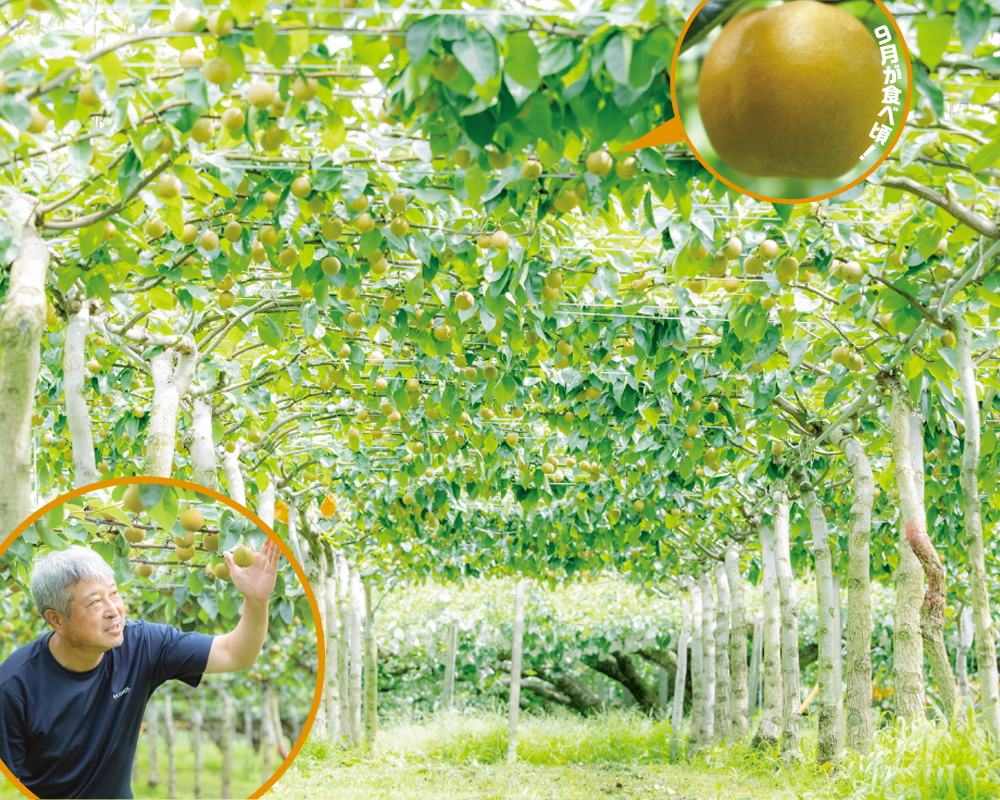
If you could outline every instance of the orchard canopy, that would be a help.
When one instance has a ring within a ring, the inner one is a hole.
[[[830,663],[833,576],[847,583],[847,744],[864,751],[871,737],[870,577],[896,584],[894,655],[896,714],[923,713],[926,683],[952,709],[955,681],[941,633],[957,602],[973,606],[982,709],[991,732],[1000,729],[994,637],[989,605],[997,565],[989,531],[997,516],[997,322],[1000,310],[996,6],[975,0],[888,5],[902,28],[913,62],[912,108],[892,155],[861,185],[820,203],[771,205],[736,194],[706,171],[682,144],[619,152],[672,116],[668,65],[689,9],[657,0],[580,5],[415,3],[358,8],[238,0],[218,6],[13,0],[2,5],[0,136],[2,175],[3,316],[0,325],[0,529],[7,535],[43,499],[103,477],[139,474],[187,478],[254,506],[275,489],[274,519],[302,535],[305,560],[320,574],[330,547],[345,550],[371,577],[452,579],[512,574],[558,582],[615,569],[650,587],[713,577],[723,557],[731,575],[764,582],[766,676],[784,672],[785,710],[771,686],[762,738],[788,742],[798,686],[795,604],[786,591],[795,572],[816,569],[820,593],[820,667]]]

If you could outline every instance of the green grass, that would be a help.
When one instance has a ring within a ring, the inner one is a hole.
[[[521,717],[517,765],[504,764],[506,745],[506,716],[499,708],[490,714],[437,714],[415,722],[399,721],[385,725],[379,734],[379,753],[372,758],[357,750],[341,750],[324,741],[311,740],[268,796],[276,798],[380,798],[386,800],[421,800],[433,798],[546,799],[586,800],[593,798],[640,796],[670,798],[674,800],[719,800],[819,798],[829,779],[806,767],[782,768],[777,760],[742,747],[720,747],[702,753],[692,764],[669,764],[670,725],[665,721],[651,720],[629,711],[616,711],[585,719],[569,714]]]
[[[168,798],[167,787],[167,753],[166,746],[161,737],[158,749],[159,781],[155,788],[148,785],[148,764],[149,750],[146,737],[141,736],[138,750],[139,780],[132,783],[133,796],[138,800],[144,799],[153,800]],[[246,773],[246,745],[238,738],[234,743],[232,778],[232,798],[247,798],[262,785],[262,760],[256,752],[252,753],[250,772]],[[176,789],[175,798],[194,798],[194,756],[190,744],[190,737],[184,733],[178,733],[175,739]],[[221,798],[222,753],[207,735],[203,735],[201,745],[204,766],[201,774],[202,798]],[[4,778],[0,798],[4,800],[18,800],[24,796]],[[274,768],[281,764],[276,754]]]

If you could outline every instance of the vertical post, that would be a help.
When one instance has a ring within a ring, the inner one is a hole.
[[[706,745],[711,744],[715,738],[714,724],[716,700],[715,608],[716,608],[715,594],[710,567],[706,566],[701,575],[700,582],[703,612],[702,632],[703,640],[703,670],[705,690],[704,699],[704,741]]]
[[[449,624],[444,682],[442,694],[442,708],[449,711],[453,705],[455,672],[457,652],[457,644],[458,626],[457,621],[453,620]]]
[[[687,654],[691,633],[691,617],[690,600],[682,598],[682,627],[678,647],[671,726],[670,758],[673,763],[679,759],[680,730],[683,722],[683,708],[687,675]]]
[[[327,734],[334,743],[341,743],[340,710],[339,645],[339,639],[344,635],[340,628],[337,610],[337,580],[336,573],[337,567],[336,556],[331,552],[328,557],[324,546],[323,568],[325,584],[324,600],[326,612],[326,650],[324,687],[325,707],[320,713],[325,713],[327,721]]]
[[[762,554],[764,607],[762,634],[763,652],[761,667],[763,678],[763,697],[761,705],[761,720],[753,741],[755,745],[763,744],[771,747],[780,741],[782,729],[782,707],[783,701],[780,604],[777,572],[775,562],[775,535],[772,526],[764,524],[759,527]]]
[[[377,718],[377,696],[378,684],[377,661],[377,641],[375,635],[375,622],[372,584],[370,580],[364,583],[365,607],[365,624],[364,637],[365,641],[364,672],[364,723],[366,744],[370,755],[376,754]]]
[[[265,681],[262,685],[261,690],[262,717],[261,724],[261,744],[262,766],[261,783],[265,782],[273,773],[273,759],[275,748],[275,736],[272,707],[270,700],[270,683]]]
[[[748,686],[749,701],[748,720],[752,719],[762,704],[761,694],[762,690],[760,669],[763,655],[763,621],[757,618],[753,623],[753,631],[751,645],[751,653],[750,674]]]
[[[227,690],[221,688],[220,693],[223,704],[223,711],[220,736],[222,764],[221,775],[221,798],[227,800],[232,797],[233,735],[233,731],[235,720],[233,701]]]
[[[251,700],[247,698],[243,711],[244,721],[244,733],[246,750],[245,757],[245,769],[244,774],[249,780],[251,773],[251,769],[252,755],[254,751],[253,740],[253,727],[254,727],[251,704]]]
[[[696,581],[690,580],[689,587],[692,615],[692,643],[691,660],[692,694],[691,717],[688,747],[688,752],[694,754],[707,743],[704,724],[705,716],[704,693],[705,689],[704,668],[703,610],[701,589]]]
[[[174,747],[175,735],[172,705],[172,694],[168,691],[164,698],[164,729],[168,763],[167,768],[168,775],[167,790],[167,798],[173,798],[177,797],[176,776],[176,761]]]
[[[192,747],[194,758],[194,799],[202,798],[202,781],[203,759],[201,744],[202,712],[200,706],[200,699],[196,700],[193,695],[189,695],[192,739]]]
[[[844,728],[843,719],[844,703],[843,680],[843,641],[842,590],[838,573],[834,569],[833,576],[834,606],[835,616],[833,625],[835,644],[834,679],[837,714],[837,729],[838,755],[844,748]]]
[[[664,667],[660,666],[657,670],[657,700],[661,714],[664,718],[668,716],[669,710],[668,706],[669,698],[669,689],[670,675]]]
[[[361,720],[362,678],[363,662],[362,630],[363,626],[364,604],[363,592],[360,575],[356,566],[350,565],[350,612],[351,618],[350,641],[350,689],[349,706],[351,739],[355,747],[362,743]]]
[[[155,702],[150,702],[147,707],[146,717],[147,725],[147,740],[149,751],[149,766],[148,787],[153,788],[159,784],[159,772],[157,739],[158,719],[158,708]]]
[[[508,716],[508,733],[506,759],[509,764],[515,762],[517,757],[517,729],[519,712],[520,690],[523,644],[524,624],[525,578],[519,578],[515,587],[514,618],[512,636],[511,671]]]
[[[349,700],[350,696],[350,649],[351,627],[349,598],[350,580],[350,573],[347,560],[342,551],[337,556],[337,570],[338,574],[337,589],[338,619],[340,632],[337,655],[340,689],[340,704],[341,734],[348,746],[355,745],[351,723]]]
[[[790,559],[789,522],[790,510],[787,492],[782,487],[774,492],[775,511],[774,520],[775,563],[779,589],[781,620],[781,661],[783,696],[781,750],[783,754],[797,757],[801,755],[799,739],[800,709],[801,704],[798,641],[799,634],[797,601]]]
[[[746,615],[742,576],[740,572],[739,552],[735,544],[729,544],[725,554],[725,568],[730,590],[731,601],[730,662],[731,677],[730,706],[732,731],[740,740],[746,736],[748,728],[747,631]]]

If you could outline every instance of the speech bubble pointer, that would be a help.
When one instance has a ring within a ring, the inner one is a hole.
[[[618,153],[636,150],[642,148],[668,144],[681,141],[684,137],[680,118],[676,116],[644,136],[619,150]]]

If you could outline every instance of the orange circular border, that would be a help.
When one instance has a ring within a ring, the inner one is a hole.
[[[305,742],[319,710],[325,672],[325,638],[317,601],[304,571],[285,542],[253,512],[218,491],[191,482],[176,479],[145,476],[136,476],[103,480],[67,492],[34,512],[11,533],[0,545],[1,556],[13,542],[30,525],[50,511],[69,500],[97,489],[141,483],[164,484],[209,496],[238,511],[257,525],[276,544],[292,566],[303,586],[312,612],[318,639],[318,654],[317,685],[312,704],[301,733],[288,755],[271,776],[248,800],[256,800],[274,785],[287,769]],[[27,798],[37,798],[10,771],[0,760],[0,770]]]
[[[849,190],[863,181],[876,170],[887,158],[902,134],[906,119],[909,114],[913,88],[913,69],[908,48],[897,22],[881,0],[872,0],[887,16],[899,38],[907,69],[907,84],[905,108],[905,116],[900,122],[896,133],[888,144],[883,154],[869,170],[849,184],[832,192],[814,197],[794,199],[780,199],[757,194],[735,184],[714,170],[699,153],[690,138],[680,118],[676,89],[676,73],[681,47],[688,30],[700,11],[709,0],[701,0],[686,22],[678,38],[671,65],[670,75],[671,97],[674,113],[680,123],[681,134],[695,158],[715,177],[731,188],[743,194],[765,202],[790,204],[809,203],[830,198]]]

